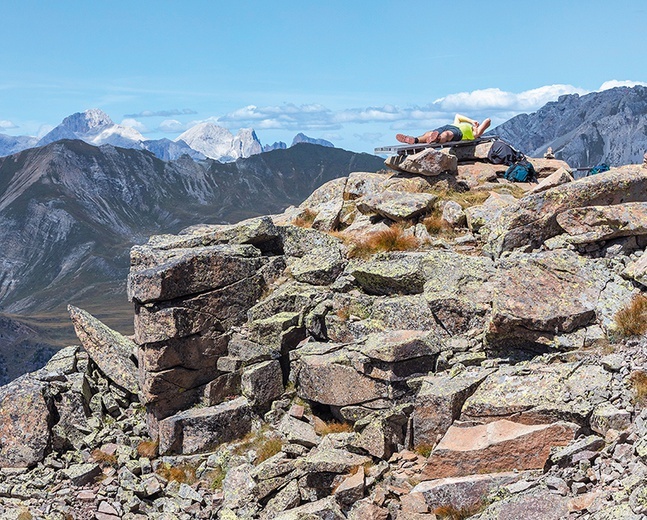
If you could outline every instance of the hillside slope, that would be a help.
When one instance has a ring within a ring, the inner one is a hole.
[[[15,329],[17,324],[10,320],[29,318],[29,326],[41,331],[51,340],[53,323],[64,319],[65,327],[53,334],[59,344],[74,340],[65,310],[68,303],[97,311],[109,323],[127,331],[132,327],[131,308],[125,297],[125,280],[129,265],[129,251],[132,245],[145,242],[151,234],[174,233],[193,224],[234,222],[261,214],[276,213],[293,204],[298,204],[321,184],[355,170],[375,171],[383,166],[382,160],[373,156],[306,144],[275,151],[226,164],[209,160],[199,163],[187,158],[165,163],[149,152],[110,146],[95,147],[82,141],[64,140],[0,159],[0,241],[4,244],[0,280],[0,309]],[[9,344],[0,338],[0,351]]]

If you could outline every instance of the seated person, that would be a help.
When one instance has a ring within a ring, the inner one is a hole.
[[[397,134],[396,139],[400,142],[408,144],[429,143],[444,143],[465,140],[473,140],[479,138],[489,127],[491,123],[490,118],[486,119],[481,123],[460,114],[456,114],[452,125],[446,125],[436,129],[427,132],[419,137],[415,137],[402,134]]]

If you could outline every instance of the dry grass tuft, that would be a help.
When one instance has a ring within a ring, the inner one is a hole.
[[[23,510],[25,509],[21,510],[17,517],[17,520],[32,520],[33,518],[32,514],[27,510]]]
[[[424,457],[427,458],[429,457],[432,451],[434,446],[431,444],[422,443],[416,447],[414,451],[419,455]]]
[[[137,452],[139,457],[143,457],[151,459],[155,458],[158,454],[158,448],[159,442],[150,440],[152,441],[142,441],[138,444],[137,448]]]
[[[322,421],[318,421],[315,426],[315,432],[320,435],[323,436],[330,434],[341,433],[353,433],[353,426],[349,423],[342,423],[334,421],[328,422]]]
[[[277,437],[266,437],[261,430],[258,432],[250,432],[241,439],[241,443],[234,448],[234,453],[238,455],[243,455],[253,449],[256,453],[256,457],[253,464],[258,464],[280,452],[284,444],[283,440]]]
[[[349,320],[351,314],[350,311],[350,307],[348,306],[344,306],[335,311],[336,316],[343,322],[345,322]]]
[[[436,210],[422,221],[431,236],[435,236],[443,234],[448,236],[456,234],[455,233],[452,227],[447,221],[443,219],[441,214],[439,210]]]
[[[435,508],[433,512],[439,520],[464,520],[481,512],[486,506],[486,504],[478,504],[473,506],[458,508],[450,505],[442,506]]]
[[[647,297],[642,294],[637,294],[628,305],[616,313],[614,320],[617,326],[617,332],[622,336],[626,337],[643,335],[647,330]]]
[[[292,224],[299,227],[307,228],[311,228],[314,221],[317,215],[316,212],[308,208],[306,208],[299,216],[292,221]]]
[[[257,456],[255,460],[255,464],[259,464],[264,461],[270,458],[280,452],[284,444],[283,440],[279,438],[274,437],[266,440],[261,444],[257,450]]]
[[[102,465],[106,465],[116,467],[118,462],[116,456],[104,452],[98,448],[91,451],[91,456],[94,461]]]
[[[193,484],[197,481],[196,474],[196,467],[186,463],[175,466],[166,463],[161,465],[157,470],[157,472],[160,476],[168,481],[175,481],[179,483]]]
[[[373,233],[365,238],[353,243],[350,247],[349,257],[354,258],[367,258],[374,254],[379,252],[396,251],[404,251],[413,250],[419,247],[420,241],[415,237],[405,233],[404,227],[400,225],[393,225],[389,229]]]
[[[635,404],[642,406],[646,405],[647,399],[647,372],[641,370],[637,370],[632,372],[629,379],[634,393],[634,398]]]

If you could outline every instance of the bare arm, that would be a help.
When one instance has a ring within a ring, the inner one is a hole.
[[[473,125],[473,124],[477,123],[476,121],[472,119],[460,114],[456,114],[455,118],[454,119],[454,125],[457,125],[458,123],[465,122]]]

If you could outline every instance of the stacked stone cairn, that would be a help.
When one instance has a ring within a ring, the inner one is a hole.
[[[618,313],[643,296],[647,279],[647,171],[637,164],[574,181],[567,164],[554,159],[532,159],[541,182],[514,186],[499,177],[506,168],[486,163],[487,143],[388,160],[393,169],[377,173],[356,172],[323,185],[297,208],[231,225],[197,225],[178,234],[157,236],[132,249],[128,293],[135,310],[135,337],[125,338],[80,309],[69,308],[82,347],[63,348],[44,368],[0,388],[0,516],[4,518],[191,519],[296,519],[411,520],[452,518],[505,519],[647,519],[647,342],[639,330],[630,335],[619,325]],[[357,245],[394,231],[409,239],[407,250],[366,251]],[[481,192],[483,202],[469,207],[458,195]],[[443,220],[443,233],[428,225],[429,217]]]

